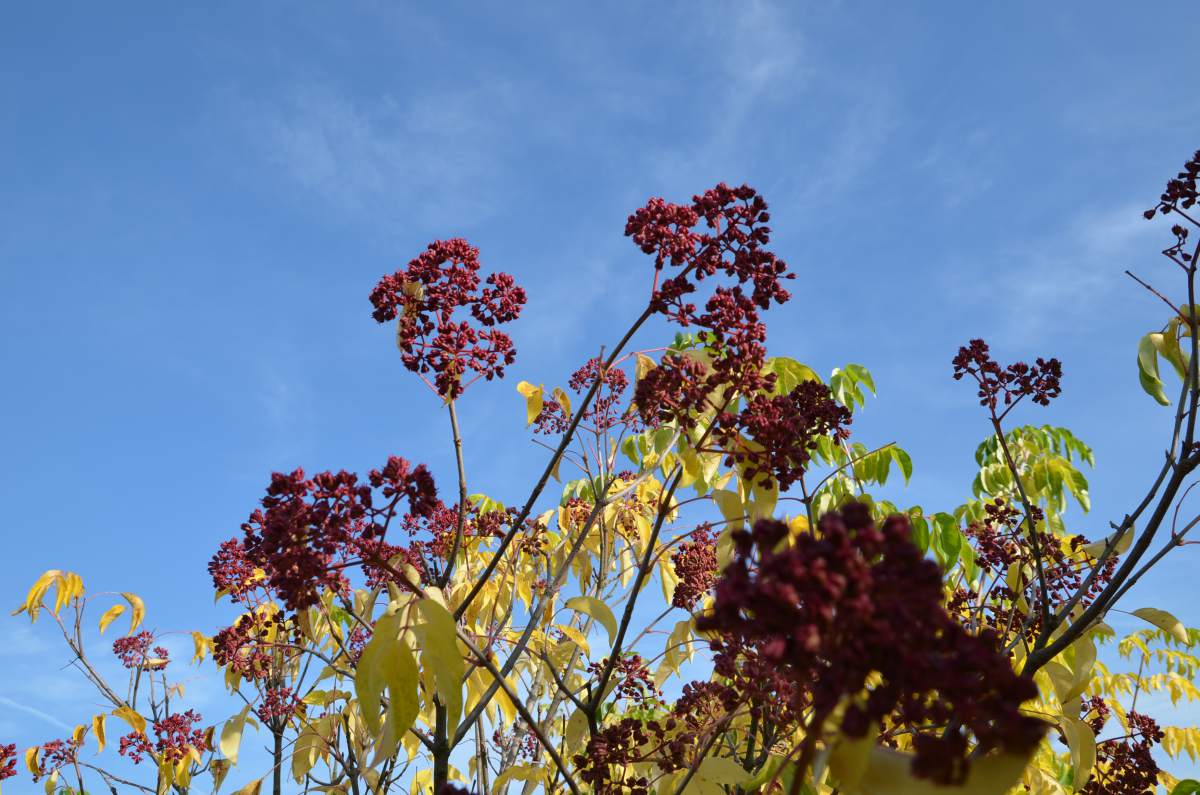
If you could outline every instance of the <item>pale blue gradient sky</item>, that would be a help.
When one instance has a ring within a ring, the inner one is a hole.
[[[1020,419],[1068,425],[1097,449],[1093,512],[1077,529],[1097,536],[1135,501],[1158,461],[1168,415],[1139,391],[1133,363],[1136,338],[1161,321],[1160,307],[1121,274],[1128,266],[1170,288],[1163,232],[1138,216],[1200,140],[1200,108],[1190,51],[1200,18],[1195,3],[665,3],[651,4],[401,3],[13,4],[0,13],[0,442],[5,572],[0,602],[14,604],[44,568],[74,568],[92,588],[142,593],[157,629],[215,628],[228,614],[212,606],[204,561],[252,509],[271,469],[370,468],[393,453],[428,462],[446,480],[453,475],[440,406],[399,366],[389,331],[372,323],[366,296],[377,277],[403,264],[431,239],[463,234],[482,249],[485,266],[515,273],[532,300],[513,332],[521,356],[507,383],[477,385],[462,404],[472,488],[512,502],[522,495],[518,474],[543,458],[521,433],[516,380],[557,382],[624,328],[649,289],[650,265],[621,235],[626,214],[652,194],[682,200],[720,180],[755,184],[773,205],[776,250],[798,273],[793,302],[772,313],[770,345],[823,371],[852,360],[871,367],[882,394],[854,424],[865,441],[898,441],[911,451],[917,470],[905,502],[949,508],[969,489],[973,447],[987,430],[968,387],[949,380],[949,357],[966,338],[986,336],[1002,360],[1052,354],[1065,362],[1065,396],[1048,410],[1028,408]],[[47,629],[0,623],[0,737],[26,745],[59,734],[95,701],[68,673]],[[1198,626],[1191,550],[1176,555],[1127,605],[1155,604]],[[198,677],[202,701],[220,689]]]

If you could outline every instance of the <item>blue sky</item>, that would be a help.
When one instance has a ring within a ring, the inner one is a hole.
[[[435,399],[399,366],[389,330],[371,321],[368,290],[435,238],[463,235],[481,248],[485,267],[512,272],[531,295],[525,315],[512,329],[520,355],[508,382],[474,387],[461,407],[472,488],[511,502],[523,495],[517,473],[542,460],[521,432],[516,380],[558,382],[623,330],[649,289],[650,263],[621,235],[626,214],[653,194],[683,200],[720,180],[755,184],[772,204],[775,249],[797,272],[793,302],[772,312],[770,346],[822,370],[857,361],[872,369],[882,395],[855,422],[863,441],[899,441],[917,465],[908,501],[948,509],[967,494],[973,447],[988,429],[968,387],[950,380],[949,358],[968,337],[985,336],[1003,360],[1053,354],[1065,362],[1064,397],[1048,409],[1026,408],[1020,419],[1067,425],[1097,449],[1092,512],[1077,528],[1095,537],[1134,503],[1160,458],[1167,417],[1136,385],[1136,338],[1162,322],[1160,306],[1121,274],[1128,267],[1171,290],[1162,230],[1139,217],[1200,139],[1200,112],[1188,49],[1200,19],[1195,3],[987,4],[901,3],[417,4],[252,4],[10,5],[0,21],[0,405],[0,483],[6,563],[0,601],[14,605],[42,569],[73,568],[96,590],[135,590],[148,600],[151,624],[163,630],[212,629],[229,616],[212,606],[204,562],[253,507],[272,469],[370,468],[396,452],[452,477],[445,419]],[[63,671],[47,627],[0,623],[0,733],[21,744],[44,740],[87,713],[90,696]],[[1189,575],[1198,558],[1185,550],[1125,606],[1156,605],[1200,626]]]

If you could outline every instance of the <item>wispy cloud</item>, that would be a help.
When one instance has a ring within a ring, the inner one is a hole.
[[[998,251],[965,253],[941,272],[941,280],[951,299],[979,307],[982,323],[1000,331],[1011,344],[1033,343],[1050,333],[1069,334],[1074,329],[1095,330],[1094,318],[1103,317],[1103,307],[1127,284],[1120,274],[1145,252],[1147,242],[1162,229],[1141,219],[1140,207],[1126,205],[1104,211],[1080,211],[1060,235]],[[1090,323],[1080,323],[1086,316],[1094,320]]]

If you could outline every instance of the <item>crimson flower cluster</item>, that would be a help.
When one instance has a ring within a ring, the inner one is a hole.
[[[684,767],[688,751],[694,746],[693,738],[677,735],[671,737],[678,724],[675,718],[646,721],[636,717],[625,717],[606,726],[591,736],[584,752],[573,757],[580,779],[587,784],[596,795],[650,795],[652,784],[649,778],[635,769],[636,764],[652,760],[661,771],[668,772]]]
[[[185,712],[170,715],[152,724],[156,739],[152,744],[147,734],[140,732],[133,732],[122,737],[120,741],[119,753],[129,758],[136,764],[142,763],[144,757],[149,756],[157,760],[175,763],[187,757],[192,749],[202,753],[209,750],[205,730],[196,726],[202,719],[200,715],[191,709]]]
[[[908,519],[894,515],[877,527],[864,504],[852,503],[821,518],[815,533],[802,535],[780,548],[789,533],[784,523],[761,519],[751,531],[734,533],[735,556],[717,584],[713,610],[697,619],[697,629],[721,633],[715,644],[717,671],[734,669],[748,649],[796,685],[794,697],[819,715],[828,715],[845,698],[852,698],[844,713],[842,728],[849,736],[864,736],[872,723],[888,717],[915,730],[914,774],[945,784],[962,782],[969,764],[966,735],[939,730],[953,720],[972,733],[981,752],[999,748],[1026,750],[1038,744],[1045,724],[1018,711],[1023,702],[1038,695],[1033,681],[1017,675],[989,632],[972,636],[942,606],[942,572],[911,543]],[[865,698],[859,698],[873,672],[881,679]]]
[[[978,593],[960,586],[950,598],[950,607],[957,611],[985,611],[980,614],[982,622],[1003,633],[1020,629],[1031,640],[1041,632],[1042,618],[1040,587],[1032,587],[1037,581],[1021,571],[1013,589],[1004,577],[1017,560],[1033,566],[1032,547],[1022,513],[1002,498],[985,504],[983,520],[966,526],[966,534],[976,552],[976,562],[985,574],[981,582],[996,580],[988,599],[979,607]],[[1064,603],[1075,594],[1090,571],[1090,561],[1078,554],[1088,539],[1078,534],[1067,539],[1068,547],[1064,549],[1058,536],[1044,530],[1037,530],[1038,546],[1043,556],[1043,572],[1048,602],[1051,606]],[[1111,580],[1119,560],[1119,555],[1111,554],[1079,600],[1083,608],[1089,606]],[[1015,604],[1022,595],[1026,597],[1032,615],[1015,614]],[[1035,524],[1042,520],[1042,511],[1033,507]]]
[[[47,776],[66,766],[74,764],[77,760],[77,753],[82,744],[72,739],[57,739],[43,744],[40,749],[39,762],[40,775],[35,775],[35,781],[43,776]]]
[[[1153,718],[1131,710],[1128,714],[1129,731],[1126,736],[1099,742],[1096,747],[1097,763],[1093,777],[1080,792],[1084,795],[1140,795],[1154,790],[1157,785],[1160,771],[1153,755],[1153,746],[1161,742],[1165,735]],[[1093,728],[1096,721],[1103,727],[1103,718],[1107,717],[1106,705],[1101,719],[1093,719]]]
[[[967,346],[960,347],[958,354],[952,359],[954,380],[961,380],[966,374],[975,379],[979,386],[980,405],[987,407],[994,412],[1001,402],[1006,407],[1014,405],[1025,397],[1030,397],[1034,402],[1044,406],[1061,394],[1061,362],[1053,358],[1046,360],[1039,357],[1033,367],[1021,361],[1004,368],[991,358],[988,345],[982,339],[972,339]]]
[[[749,399],[744,409],[737,415],[723,415],[716,435],[728,451],[727,464],[744,466],[744,477],[749,480],[758,479],[761,485],[771,489],[777,482],[779,490],[785,490],[802,476],[811,458],[811,450],[818,436],[830,436],[840,439],[848,437],[852,413],[834,400],[828,387],[816,381],[807,381],[800,384],[787,394],[773,397],[760,394]],[[750,438],[752,445],[745,444],[740,437]]]
[[[517,319],[526,300],[525,292],[508,273],[489,274],[481,289],[479,250],[460,238],[433,242],[403,270],[382,278],[370,295],[374,318],[381,324],[398,318],[397,340],[405,367],[419,375],[432,374],[438,395],[455,400],[468,384],[463,381],[469,370],[488,380],[503,376],[505,367],[515,361],[515,349],[509,336],[493,327]],[[461,310],[469,313],[470,319],[455,319]]]
[[[615,685],[614,692],[616,699],[624,699],[639,705],[659,698],[661,694],[656,684],[652,673],[639,653],[627,653],[618,658],[612,674]],[[594,676],[599,677],[607,666],[609,659],[605,659],[589,665],[587,671]]]
[[[227,667],[249,680],[262,680],[276,672],[275,660],[281,651],[286,657],[295,653],[291,647],[300,645],[302,638],[298,624],[279,615],[259,613],[242,614],[232,626],[222,629],[212,639],[212,648],[214,659],[220,667]],[[273,632],[274,640],[268,640]]]
[[[341,569],[354,561],[366,542],[384,538],[402,500],[407,501],[412,516],[428,516],[439,504],[433,479],[423,464],[413,468],[407,460],[392,455],[382,470],[371,470],[366,483],[350,472],[323,472],[309,479],[301,468],[289,474],[274,473],[260,509],[254,511],[243,526],[242,550],[234,551],[225,544],[209,566],[217,589],[240,581],[247,567],[263,569],[269,585],[291,610],[315,605],[322,588],[343,591],[348,583]],[[377,501],[374,492],[383,498]]]
[[[594,357],[573,373],[568,383],[569,388],[577,394],[583,395],[595,384],[599,382],[595,395],[583,412],[582,420],[589,423],[596,432],[607,431],[619,425],[636,430],[638,419],[636,413],[618,408],[620,401],[628,386],[628,375],[618,367],[605,368],[602,358]],[[541,412],[534,420],[534,431],[544,434],[555,434],[564,433],[571,423],[565,407],[557,399],[545,398]]]
[[[126,669],[141,668],[151,671],[163,670],[169,662],[169,652],[165,647],[155,646],[152,650],[153,635],[148,631],[143,631],[134,635],[117,639],[113,644],[113,652],[119,658]]]
[[[693,531],[688,541],[683,542],[671,557],[675,575],[678,581],[672,596],[672,606],[690,611],[702,597],[710,591],[716,579],[717,569],[716,545],[710,526],[706,524]]]
[[[0,745],[0,781],[12,777],[16,775],[16,748],[15,744],[7,744],[5,745]]]
[[[1169,181],[1157,204],[1143,213],[1144,217],[1149,220],[1154,218],[1156,211],[1166,215],[1173,210],[1188,209],[1195,205],[1198,197],[1197,186],[1197,178],[1200,174],[1200,151],[1196,151],[1185,164],[1177,176]]]
[[[274,725],[276,723],[285,724],[301,705],[301,701],[292,689],[292,688],[285,686],[267,688],[255,710],[260,719],[266,723]]]

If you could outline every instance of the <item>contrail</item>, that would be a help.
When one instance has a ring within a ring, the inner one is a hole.
[[[69,731],[73,728],[50,714],[38,709],[18,702],[4,696],[0,696],[0,704],[28,713],[39,718],[44,721],[64,730]]]

